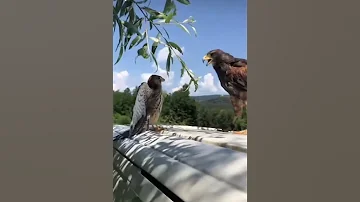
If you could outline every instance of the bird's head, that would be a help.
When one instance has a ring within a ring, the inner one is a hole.
[[[153,89],[157,89],[161,88],[162,81],[163,83],[165,80],[164,78],[158,75],[151,75],[148,80],[148,82],[147,82],[150,88]]]
[[[206,65],[207,66],[210,64],[215,64],[216,62],[216,61],[220,60],[222,55],[224,52],[220,49],[215,49],[210,51],[203,57],[202,61],[205,62],[205,61],[207,62]]]

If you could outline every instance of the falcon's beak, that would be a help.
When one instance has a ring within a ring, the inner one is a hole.
[[[207,66],[211,63],[212,59],[212,58],[207,55],[205,55],[202,60],[203,62],[206,61],[207,61],[206,66]]]
[[[161,78],[161,82],[165,82],[165,80],[162,76]]]

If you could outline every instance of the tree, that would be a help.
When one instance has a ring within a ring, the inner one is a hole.
[[[184,85],[180,90],[176,91],[173,93],[165,96],[162,113],[162,122],[165,122],[169,124],[193,125],[197,125],[197,108],[196,101],[192,98],[189,95],[188,85]]]
[[[231,130],[231,126],[233,118],[233,116],[234,116],[232,112],[228,110],[221,110],[216,114],[215,119],[216,127],[222,129],[223,131],[227,131]]]
[[[131,117],[132,115],[132,108],[135,101],[135,98],[131,93],[130,89],[126,88],[123,92],[115,91],[113,93],[113,114],[118,113],[118,114]]]
[[[192,24],[196,22],[194,18],[190,16],[189,18],[182,21],[181,22],[175,19],[177,12],[176,2],[185,5],[190,5],[190,0],[166,0],[163,10],[159,11],[149,7],[152,1],[144,0],[113,0],[113,32],[115,32],[118,27],[119,38],[116,50],[119,50],[119,54],[115,64],[120,61],[124,52],[131,49],[136,46],[140,47],[137,51],[138,55],[135,60],[140,56],[143,58],[154,62],[158,68],[159,66],[155,56],[156,51],[159,45],[162,45],[168,48],[169,52],[166,64],[166,71],[169,72],[174,61],[174,57],[182,64],[181,73],[181,78],[185,71],[190,77],[190,84],[195,84],[195,91],[197,90],[199,78],[195,78],[195,75],[190,71],[185,62],[180,56],[182,53],[180,46],[173,41],[170,40],[170,35],[164,27],[168,25],[176,25],[190,35],[189,27],[192,29],[196,37],[197,33],[195,28]],[[155,37],[149,35],[153,33],[157,33]],[[153,43],[150,45],[150,40]]]

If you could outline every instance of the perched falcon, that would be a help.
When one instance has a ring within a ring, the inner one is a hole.
[[[157,122],[161,112],[163,103],[162,88],[162,83],[166,80],[160,76],[156,75],[151,75],[147,82],[143,82],[139,87],[136,98],[135,104],[133,108],[133,113],[132,120],[130,124],[130,128],[129,135],[130,137],[134,135],[138,134],[147,130],[149,130],[149,123],[153,126]],[[157,129],[154,127],[155,131]]]
[[[203,62],[207,60],[206,66],[211,64],[216,72],[220,81],[221,86],[229,93],[231,102],[233,106],[235,115],[234,122],[235,122],[237,118],[241,118],[243,113],[243,109],[247,106],[247,60],[240,58],[236,58],[229,54],[219,49],[215,49],[208,52],[203,58]]]

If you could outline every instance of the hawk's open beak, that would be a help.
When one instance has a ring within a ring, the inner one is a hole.
[[[208,66],[212,59],[212,58],[207,55],[205,55],[202,60],[203,62],[206,61],[207,61],[206,66]]]

